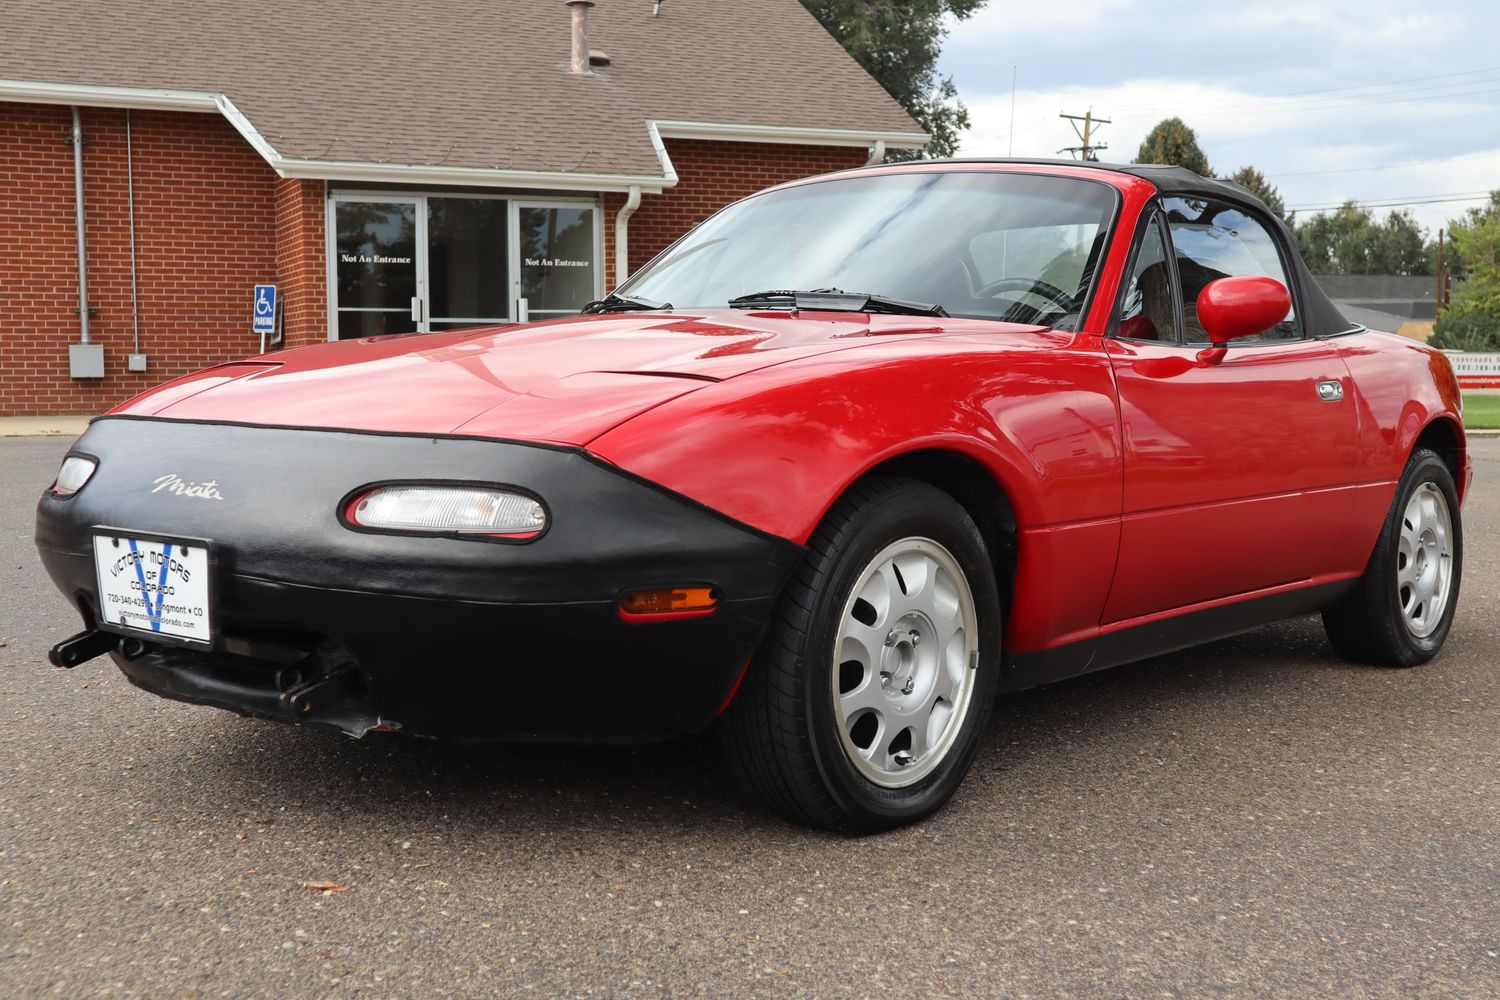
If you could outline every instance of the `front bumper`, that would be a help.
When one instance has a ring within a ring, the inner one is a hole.
[[[410,436],[117,417],[96,420],[73,449],[100,463],[89,483],[71,499],[45,494],[38,507],[36,541],[43,564],[59,589],[83,610],[87,626],[98,601],[89,537],[96,526],[209,540],[213,547],[217,637],[212,650],[184,649],[149,641],[120,647],[110,654],[132,683],[166,697],[359,734],[378,727],[459,740],[645,741],[699,730],[720,710],[763,633],[779,591],[800,556],[800,547],[737,522],[573,449],[471,438]],[[359,486],[395,479],[520,485],[544,498],[552,519],[546,535],[526,544],[357,532],[339,522],[339,502]],[[621,620],[618,599],[628,589],[691,584],[714,586],[721,596],[715,612],[704,617],[640,623]],[[155,479],[168,473],[199,482],[214,481],[222,501],[152,491]]]

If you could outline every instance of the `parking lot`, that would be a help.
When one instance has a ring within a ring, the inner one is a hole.
[[[135,690],[104,659],[64,672],[45,662],[48,646],[77,629],[77,618],[40,570],[31,541],[32,506],[68,446],[65,438],[0,439],[0,895],[0,995],[23,996],[544,996],[1496,996],[1500,991],[1500,439],[1475,441],[1476,487],[1466,509],[1466,572],[1456,625],[1441,658],[1412,672],[1361,668],[1336,660],[1312,618],[1002,700],[974,769],[952,805],[918,827],[857,841],[790,827],[740,796],[709,737],[646,749],[463,748],[385,735],[354,741],[160,700]]]

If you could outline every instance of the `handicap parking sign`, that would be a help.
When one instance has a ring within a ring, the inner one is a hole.
[[[277,287],[271,284],[258,284],[254,286],[252,332],[268,334],[274,333],[275,327]]]

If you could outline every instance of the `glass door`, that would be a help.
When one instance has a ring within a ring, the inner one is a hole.
[[[518,202],[516,209],[516,297],[524,305],[529,319],[543,319],[578,313],[583,306],[599,296],[601,243],[597,207],[586,203],[568,202]]]
[[[335,196],[333,203],[333,263],[336,310],[335,331],[338,339],[416,331],[421,327],[423,293],[417,249],[425,244],[425,213],[419,211],[421,199],[384,196],[348,196]]]
[[[425,197],[426,231],[424,270],[428,292],[423,329],[432,330],[510,323],[509,280],[510,269],[508,201],[501,197]]]

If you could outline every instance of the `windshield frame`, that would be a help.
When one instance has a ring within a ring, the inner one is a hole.
[[[1013,169],[1006,165],[997,169],[995,164],[932,163],[924,164],[881,165],[857,168],[774,185],[725,205],[697,223],[633,272],[628,279],[614,288],[613,292],[624,294],[656,265],[668,258],[702,225],[722,213],[750,201],[791,188],[842,182],[862,176],[943,173],[1015,174],[1048,177],[1101,186],[1110,192],[1111,205],[1096,236],[1099,243],[1099,250],[1084,298],[1078,309],[1077,329],[1069,332],[1084,332],[1097,301],[1102,274],[1111,255],[1125,202],[1121,187],[1104,177],[1085,174],[1082,167],[1071,170],[1046,169],[1043,165],[1019,164],[1023,169]],[[1004,323],[1009,321],[992,317],[957,317],[969,322]],[[884,290],[860,288],[861,292],[884,294]],[[1026,324],[1047,326],[1056,329],[1052,324]]]

